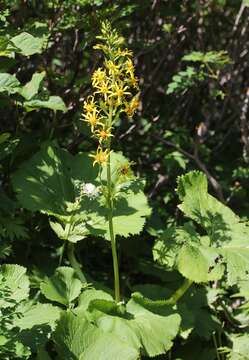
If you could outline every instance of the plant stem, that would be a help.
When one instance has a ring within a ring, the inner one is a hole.
[[[217,360],[221,360],[219,352],[217,343],[215,333],[212,334],[214,345],[216,350]]]
[[[175,293],[167,300],[167,304],[172,305],[176,304],[178,300],[182,297],[192,284],[193,282],[191,280],[185,279],[185,280],[181,287],[175,291]]]
[[[112,257],[113,261],[114,281],[114,286],[115,298],[116,302],[120,302],[120,292],[119,269],[118,258],[117,254],[116,243],[114,230],[113,223],[113,194],[111,174],[111,139],[109,138],[107,145],[109,155],[107,165],[107,196],[108,214],[109,232],[111,241]],[[108,123],[108,128],[111,128],[112,126],[113,110],[113,106],[111,105],[109,110]]]
[[[109,157],[107,165],[107,185],[108,189],[107,200],[109,209],[108,216],[109,227],[109,231],[111,242],[112,256],[113,260],[114,282],[115,299],[117,303],[118,302],[120,301],[120,293],[119,272],[119,267],[117,253],[115,237],[113,225],[113,204],[112,193],[111,172],[111,167],[110,158],[111,154],[109,153]],[[109,141],[108,148],[108,149],[110,153],[110,143]]]
[[[75,256],[74,249],[74,244],[72,243],[68,243],[68,258],[70,263],[72,267],[75,271],[80,280],[84,283],[88,282],[87,281],[81,269],[80,265]]]

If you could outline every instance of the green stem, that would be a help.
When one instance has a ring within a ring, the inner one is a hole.
[[[217,343],[215,333],[212,334],[214,344],[216,351],[217,360],[221,360],[219,352]]]
[[[118,302],[120,301],[120,293],[119,272],[119,267],[117,253],[115,237],[113,225],[113,206],[112,191],[111,174],[110,153],[109,154],[109,157],[107,165],[107,186],[108,190],[107,199],[109,209],[108,216],[109,227],[109,231],[111,242],[112,256],[113,260],[114,282],[115,299],[117,303]],[[109,152],[110,152],[110,143],[109,141],[108,148]]]
[[[74,249],[74,244],[72,243],[68,243],[68,258],[70,263],[72,267],[75,271],[80,280],[84,283],[88,282],[87,281],[81,269],[80,265],[75,256]]]
[[[178,300],[182,297],[192,284],[193,282],[191,280],[185,279],[185,280],[181,287],[177,289],[173,295],[166,301],[168,303],[166,304],[172,305],[176,304]]]

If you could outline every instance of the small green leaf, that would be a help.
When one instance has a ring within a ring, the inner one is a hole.
[[[80,296],[79,298],[77,310],[87,310],[91,301],[98,299],[113,301],[113,300],[112,296],[105,292],[101,290],[90,289],[86,289]]]
[[[14,50],[25,56],[29,56],[37,53],[41,53],[44,43],[45,43],[43,38],[35,37],[30,34],[26,32],[23,32],[18,35],[12,38],[11,37],[11,41],[17,49],[18,50]]]
[[[26,269],[20,265],[10,264],[5,264],[0,266],[0,276],[4,279],[4,283],[5,287],[9,290],[10,294],[9,293],[8,299],[3,299],[5,298],[0,299],[0,307],[11,307],[16,305],[14,304],[28,298],[29,294],[29,280],[26,274]]]
[[[178,255],[177,264],[178,269],[181,274],[188,279],[197,282],[206,282],[208,279],[208,275],[209,265],[207,260],[198,247],[189,245],[184,245],[181,249]]]
[[[32,75],[32,78],[27,84],[20,88],[19,93],[22,96],[27,100],[29,100],[35,95],[38,93],[40,86],[41,83],[44,78],[46,73],[44,71],[40,73],[36,73]]]
[[[0,93],[2,92],[6,92],[9,94],[13,94],[17,92],[19,87],[20,83],[15,76],[8,73],[0,73]]]
[[[68,109],[67,108],[64,102],[61,97],[57,96],[51,96],[47,99],[49,100],[43,100],[37,99],[26,101],[23,104],[23,106],[30,110],[33,110],[42,108],[46,108],[54,111],[58,111],[67,112]]]
[[[58,302],[64,305],[69,306],[72,301],[76,299],[79,295],[81,291],[82,285],[81,281],[76,276],[74,269],[67,267],[60,267],[56,269],[55,274],[41,283],[40,287],[43,294],[47,299]]]

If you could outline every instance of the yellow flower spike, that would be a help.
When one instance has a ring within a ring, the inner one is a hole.
[[[122,98],[126,95],[131,95],[131,93],[126,89],[129,89],[128,86],[124,86],[123,84],[114,83],[114,85],[112,87],[112,91],[110,96],[116,98],[116,102],[119,106],[122,102]]]
[[[105,130],[104,129],[100,129],[96,130],[95,135],[96,133],[96,135],[99,139],[100,144],[104,141],[111,137],[112,136],[113,136],[111,132],[111,128]]]
[[[86,122],[91,126],[91,132],[94,132],[95,127],[98,125],[103,124],[100,122],[100,118],[98,116],[99,111],[96,109],[98,108],[94,108],[92,112],[87,112],[87,113],[83,115],[85,119],[83,120]]]
[[[105,83],[107,80],[107,78],[106,71],[101,68],[99,68],[95,71],[94,72],[92,76],[92,85],[96,87],[100,85],[101,83]]]
[[[103,151],[103,149],[99,146],[95,155],[88,155],[94,159],[93,166],[95,166],[95,164],[103,165],[107,163],[109,158],[110,153],[107,149]]]

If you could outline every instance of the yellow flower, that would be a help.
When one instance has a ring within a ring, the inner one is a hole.
[[[86,112],[93,112],[94,110],[95,108],[96,110],[96,104],[94,100],[94,97],[93,96],[89,96],[87,99],[87,101],[84,101],[84,103],[83,107]]]
[[[119,85],[116,81],[112,87],[112,91],[110,96],[112,97],[116,97],[116,104],[119,105],[121,104],[122,100],[122,98],[126,95],[131,95],[131,94],[128,90],[127,92],[128,86],[125,86],[122,84]]]
[[[105,101],[107,101],[108,95],[109,94],[111,93],[110,88],[110,87],[107,81],[103,81],[103,82],[97,85],[96,84],[96,88],[99,90],[95,92],[95,94],[99,93],[99,94],[103,95]]]
[[[95,166],[96,163],[100,165],[106,164],[108,162],[109,154],[110,154],[108,150],[109,149],[104,150],[100,147],[99,146],[95,155],[91,155],[89,156],[94,158],[93,166]]]
[[[132,51],[126,48],[127,49],[121,50],[119,47],[116,54],[116,58],[129,56],[132,57],[133,55]]]
[[[102,143],[102,141],[104,141],[108,139],[109,137],[114,136],[111,133],[111,128],[105,130],[104,129],[100,130],[102,129],[98,129],[95,133],[98,138],[99,138],[99,142]]]
[[[97,109],[95,107],[92,112],[87,112],[87,113],[83,115],[85,119],[84,121],[90,124],[91,128],[91,131],[94,132],[94,128],[97,127],[95,126],[102,123],[98,120],[100,120],[98,116],[98,112],[99,113]]]
[[[93,86],[95,86],[96,87],[102,83],[107,81],[106,71],[101,68],[99,68],[95,71],[94,72],[92,76],[92,82]]]
[[[137,109],[139,105],[139,101],[138,96],[134,96],[130,102],[130,103],[125,102],[125,107],[124,111],[125,111],[129,118],[133,117],[133,116]]]
[[[113,61],[109,60],[107,60],[106,62],[105,60],[105,65],[109,72],[109,74],[114,76],[116,75],[120,75],[121,73],[120,69],[120,65],[119,64],[115,64]]]
[[[133,75],[133,76],[130,77],[130,82],[131,86],[132,86],[137,89],[139,89],[138,84],[138,78]]]
[[[126,73],[130,75],[132,77],[134,77],[134,67],[133,63],[131,59],[127,59],[125,66],[126,64]]]

